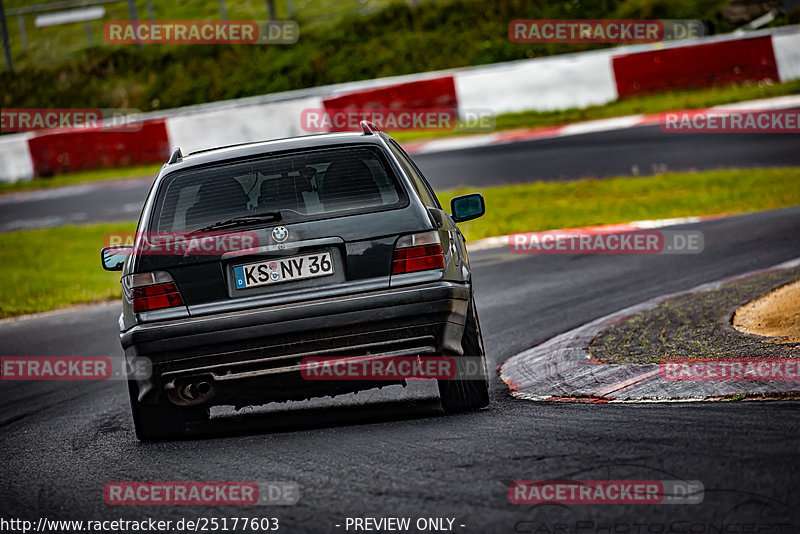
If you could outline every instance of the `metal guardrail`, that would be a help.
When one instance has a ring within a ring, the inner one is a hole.
[[[23,51],[27,51],[28,43],[26,29],[25,16],[40,13],[55,13],[72,9],[87,8],[117,3],[128,3],[131,20],[138,20],[138,15],[135,0],[64,0],[18,7],[5,10],[2,5],[4,0],[0,0],[0,32],[1,32],[7,68],[13,71],[13,65],[11,57],[5,16],[17,16],[20,37]],[[91,27],[87,21],[87,39],[90,47],[93,41]],[[152,16],[152,0],[147,0],[148,13]]]
[[[6,23],[6,16],[17,16],[19,31],[23,51],[27,51],[28,47],[25,20],[25,16],[38,13],[46,13],[118,3],[128,3],[130,20],[135,21],[139,20],[136,4],[135,0],[58,0],[50,2],[12,8],[4,10],[3,0],[0,0],[0,36],[2,40],[7,68],[13,71],[13,67]],[[291,20],[296,19],[296,11],[294,0],[285,0],[286,9]],[[220,20],[228,20],[226,0],[218,0]],[[146,11],[148,20],[153,21],[155,18],[153,6],[153,0],[146,0]],[[274,0],[266,0],[270,20],[275,20],[275,9]],[[87,21],[87,38],[90,45],[92,44],[91,27]]]
[[[112,3],[119,3],[128,2],[128,0],[64,0],[60,1],[24,6],[16,8],[10,8],[6,10],[6,15],[22,15],[32,13],[47,12],[94,6]]]
[[[90,6],[81,8],[67,10],[63,11],[47,12],[36,15],[34,21],[34,27],[39,28],[81,22],[85,24],[88,45],[91,47],[94,43],[91,21],[96,20],[103,19],[106,14],[105,8],[101,6]]]

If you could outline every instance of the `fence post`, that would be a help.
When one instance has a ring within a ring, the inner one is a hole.
[[[91,23],[90,21],[85,21],[85,26],[87,37],[87,43],[89,47],[92,47],[94,43],[93,42],[93,35]]]
[[[0,33],[2,33],[2,40],[6,65],[9,71],[13,72],[13,65],[10,48],[9,39],[4,10],[3,0],[0,0]]]
[[[131,21],[135,23],[138,22],[138,15],[135,0],[128,0],[129,14]],[[137,48],[141,48],[141,43],[137,36],[136,40],[136,44]],[[138,36],[138,31],[136,35]],[[136,24],[133,25],[136,26]]]
[[[23,52],[27,52],[28,46],[26,32],[25,21],[23,13],[18,13],[17,17],[18,21],[19,30]]]

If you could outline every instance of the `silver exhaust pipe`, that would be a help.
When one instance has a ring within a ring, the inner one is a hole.
[[[205,400],[212,391],[212,387],[210,383],[206,381],[201,381],[199,382],[194,382],[187,385],[181,390],[181,395],[189,401]]]
[[[216,395],[217,389],[211,379],[198,377],[193,379],[184,379],[177,383],[173,381],[166,385],[165,390],[170,401],[174,404],[181,406],[192,406],[204,403]]]

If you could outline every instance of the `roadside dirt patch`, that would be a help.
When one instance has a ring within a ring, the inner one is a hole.
[[[589,353],[595,359],[604,363],[622,363],[651,364],[674,358],[773,358],[800,357],[800,342],[780,339],[767,344],[762,337],[734,329],[731,323],[735,312],[741,307],[790,284],[795,286],[800,285],[800,266],[756,275],[730,282],[712,290],[686,294],[666,301],[654,308],[614,324],[598,334],[589,346]],[[793,315],[798,312],[799,297],[791,310]]]
[[[733,324],[734,328],[741,332],[765,337],[764,342],[779,343],[800,343],[800,280],[778,288],[767,294],[739,308],[734,315]]]

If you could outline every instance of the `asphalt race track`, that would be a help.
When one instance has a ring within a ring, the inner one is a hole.
[[[590,176],[605,177],[621,175],[650,175],[656,172],[737,167],[775,167],[800,165],[800,151],[796,150],[797,141],[793,136],[780,134],[668,134],[661,131],[659,126],[645,126],[629,129],[521,142],[455,151],[421,154],[414,157],[433,186],[439,190],[466,184],[478,189],[484,186],[547,180],[573,179]],[[144,179],[88,184],[48,191],[32,191],[0,196],[0,232],[98,221],[137,220],[152,180]]]
[[[191,441],[138,444],[132,432],[123,382],[0,382],[1,516],[6,517],[81,519],[195,519],[199,517],[279,517],[282,532],[344,533],[346,517],[455,517],[453,531],[477,533],[615,533],[800,532],[800,487],[799,402],[621,404],[537,403],[512,399],[494,372],[492,379],[493,401],[489,409],[465,415],[443,416],[428,382],[403,391],[399,386],[347,397],[338,403],[320,402],[299,412],[296,405],[276,405],[271,411],[246,417],[237,428],[224,416]],[[691,227],[705,233],[705,252],[696,255],[624,256],[514,256],[502,248],[472,253],[477,302],[491,365],[495,367],[513,354],[592,319],[658,295],[800,257],[800,207],[704,222]],[[104,483],[129,480],[295,480],[302,490],[299,504],[283,507],[107,506],[102,498]],[[0,355],[122,355],[116,336],[117,303],[0,323]],[[698,480],[705,488],[703,503],[688,505],[511,505],[507,488],[513,480],[567,479]]]

